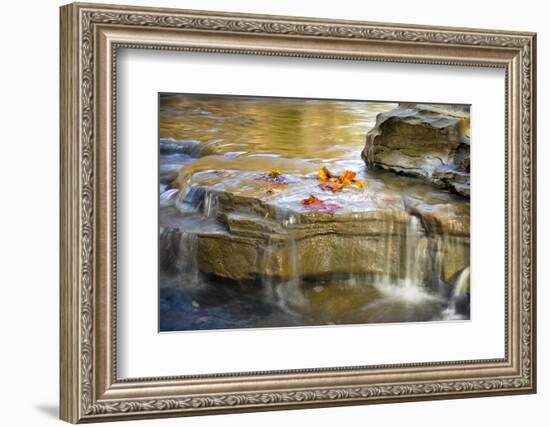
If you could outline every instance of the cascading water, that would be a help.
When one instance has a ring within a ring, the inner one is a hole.
[[[166,190],[160,194],[160,199],[159,203],[160,207],[167,207],[174,206],[180,191],[177,189],[168,189]]]
[[[468,293],[469,292],[470,274],[470,267],[465,267],[461,272],[457,278],[454,288],[453,295],[455,297],[459,297]]]
[[[404,277],[404,285],[408,288],[423,288],[424,276],[426,270],[427,258],[427,241],[419,219],[415,216],[411,215],[406,227],[405,244],[405,250],[403,263],[406,265]]]
[[[398,265],[399,276],[391,275],[391,264],[387,266],[386,273],[376,278],[374,285],[385,298],[382,302],[389,304],[397,302],[406,306],[418,304],[427,301],[434,302],[440,300],[440,295],[431,291],[429,283],[440,278],[429,274],[433,269],[437,255],[430,251],[429,244],[429,239],[418,217],[411,214],[405,226],[405,234],[397,238],[401,240],[401,251],[396,261]],[[392,260],[387,254],[386,259]]]
[[[218,199],[214,193],[210,192],[205,192],[203,198],[201,208],[201,213],[204,218],[214,218],[218,212],[219,203]]]
[[[296,311],[307,304],[307,300],[302,291],[302,273],[300,270],[297,240],[287,229],[284,233],[284,239],[279,236],[276,238],[271,237],[267,239],[263,248],[263,255],[259,261],[260,262],[259,271],[270,271],[274,265],[281,264],[285,265],[284,269],[288,272],[288,277],[283,279],[267,275],[261,277],[263,293],[267,300],[281,308],[284,311],[297,317],[300,314]],[[296,216],[292,215],[279,214],[281,218],[281,223],[288,225],[296,225],[299,221]]]
[[[465,267],[460,273],[456,279],[453,288],[448,307],[442,312],[442,318],[446,320],[460,320],[468,318],[470,313],[470,267]]]
[[[360,294],[365,288],[374,287],[383,297],[375,303],[368,303],[361,309],[364,313],[373,308],[379,309],[384,306],[399,304],[405,307],[414,307],[425,303],[436,305],[445,303],[445,297],[441,292],[443,288],[434,287],[432,283],[443,283],[441,276],[442,249],[444,245],[441,241],[443,237],[432,239],[432,246],[419,218],[411,214],[402,235],[388,237],[386,244],[386,269],[382,274],[374,275],[357,274],[347,275],[333,275],[322,279],[321,283],[327,283],[343,292],[356,293]],[[269,276],[265,276],[261,279],[265,298],[275,303],[285,311],[294,315],[303,315],[311,309],[312,302],[307,291],[308,282],[304,277],[297,262],[298,258],[296,241],[288,236],[282,246],[280,238],[267,242],[264,249],[261,270],[267,271],[277,262],[291,263],[289,270],[293,278],[282,280]],[[398,239],[400,250],[397,258],[391,256],[392,239]],[[318,262],[331,265],[330,253],[319,254]],[[313,286],[312,292],[322,292],[325,285]],[[400,229],[394,222],[387,225],[388,230]],[[393,275],[391,271],[397,271],[399,275]]]
[[[183,276],[181,277],[186,279],[182,284],[191,287],[195,287],[199,285],[197,262],[197,235],[194,233],[171,228],[165,228],[160,232],[159,246],[162,263],[161,268]]]

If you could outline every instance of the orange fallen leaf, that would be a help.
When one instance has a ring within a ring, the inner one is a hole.
[[[365,182],[355,179],[357,173],[350,170],[345,170],[342,176],[337,175],[333,173],[326,167],[323,167],[318,171],[318,175],[321,181],[320,188],[324,190],[328,190],[334,192],[341,191],[345,186],[349,185],[353,185],[363,189],[366,185]]]
[[[350,184],[360,188],[365,188],[366,184],[364,181],[356,180],[355,180]]]
[[[324,203],[322,201],[315,196],[313,195],[311,195],[307,198],[302,200],[301,203],[304,205],[308,205]]]
[[[318,172],[318,175],[322,182],[325,182],[334,177],[326,167],[322,167]]]
[[[346,185],[352,185],[356,186],[360,188],[364,188],[366,185],[364,181],[356,180],[355,178],[357,174],[354,172],[350,170],[345,170],[342,176],[342,182]]]
[[[356,173],[350,170],[345,170],[341,178],[342,182],[349,185],[350,184],[353,182],[356,176]]]

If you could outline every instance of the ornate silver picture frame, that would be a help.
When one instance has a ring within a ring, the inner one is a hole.
[[[61,7],[60,120],[61,149],[60,260],[60,418],[71,423],[299,408],[530,393],[536,392],[536,115],[536,35],[530,33],[314,19],[76,3]],[[502,95],[505,99],[505,176],[500,177],[505,185],[505,273],[504,358],[491,359],[299,369],[145,378],[120,379],[117,374],[117,301],[116,116],[117,52],[121,49],[143,49],[347,60],[501,68],[506,74]]]

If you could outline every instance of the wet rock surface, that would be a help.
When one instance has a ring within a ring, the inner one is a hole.
[[[182,269],[175,260],[190,258],[185,253],[187,244],[196,245],[193,254],[198,271],[234,280],[254,280],[264,276],[285,280],[300,277],[311,277],[335,274],[385,274],[405,280],[412,274],[411,270],[423,271],[425,285],[433,285],[429,279],[439,275],[445,282],[469,264],[469,203],[461,198],[425,185],[420,181],[405,177],[396,177],[384,171],[369,174],[365,172],[360,176],[368,182],[365,189],[347,188],[342,192],[330,194],[319,189],[316,177],[287,177],[292,183],[289,188],[275,194],[268,194],[260,182],[254,180],[254,173],[225,174],[221,181],[219,172],[201,173],[194,177],[191,185],[174,196],[182,199],[170,210],[165,210],[161,216],[161,259],[170,260],[175,270]],[[313,194],[340,207],[333,214],[309,211],[300,203],[305,194]],[[410,185],[412,180],[416,190],[404,195],[402,188],[405,180]],[[198,213],[202,220],[198,223],[182,222],[183,217],[196,218]],[[187,240],[189,231],[193,233],[194,239],[191,243]],[[414,267],[406,266],[415,259]]]
[[[441,188],[448,188],[463,196],[470,197],[470,120],[469,107],[416,104],[401,104],[393,110],[381,113],[377,117],[376,125],[368,132],[366,145],[362,153],[362,157],[370,167],[377,167],[394,172],[423,178]]]

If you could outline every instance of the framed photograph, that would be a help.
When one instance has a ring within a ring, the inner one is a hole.
[[[536,233],[535,130],[536,36],[530,33],[88,4],[70,4],[61,8],[60,132],[61,136],[61,241],[60,325],[61,418],[72,423],[297,408],[528,393],[536,392]]]

